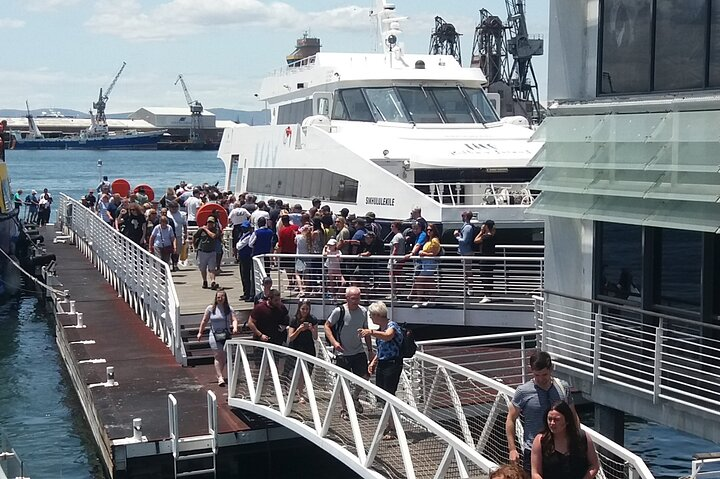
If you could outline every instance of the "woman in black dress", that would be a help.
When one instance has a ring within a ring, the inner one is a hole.
[[[531,455],[532,479],[593,479],[598,472],[599,468],[598,458],[591,439],[583,432],[575,421],[572,411],[568,404],[562,400],[552,405],[547,413],[545,430],[534,438]]]
[[[288,328],[288,342],[290,348],[303,352],[314,357],[316,355],[315,342],[318,337],[318,329],[317,331],[318,320],[311,313],[311,305],[307,299],[301,299],[295,316],[291,321]],[[306,400],[303,394],[304,386],[304,382],[301,376],[298,386],[297,393],[301,404],[305,404]],[[312,374],[313,365],[308,363],[309,373]]]

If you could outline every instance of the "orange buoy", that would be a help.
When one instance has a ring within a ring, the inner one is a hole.
[[[123,198],[127,197],[131,189],[131,184],[125,179],[121,178],[113,181],[111,185],[111,190],[113,194],[117,193]]]
[[[214,216],[219,223],[219,225],[223,228],[228,225],[228,214],[224,207],[216,203],[206,203],[197,210],[196,219],[198,226],[204,226],[206,223],[209,216]]]
[[[148,197],[149,201],[151,202],[153,201],[155,197],[153,189],[149,185],[145,184],[138,184],[133,190],[134,193],[138,193],[138,192],[142,187],[145,191],[145,193]]]

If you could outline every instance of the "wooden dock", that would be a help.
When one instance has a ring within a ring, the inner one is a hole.
[[[169,349],[118,294],[94,266],[74,245],[51,242],[55,232],[48,226],[44,232],[48,254],[57,255],[56,275],[64,290],[68,290],[76,311],[83,314],[84,327],[78,328],[75,314],[57,313],[56,318],[57,344],[83,408],[108,474],[115,478],[175,477],[168,411],[168,395],[172,393],[179,403],[179,433],[181,437],[208,435],[207,392],[212,390],[217,397],[218,433],[217,477],[235,477],[255,470],[260,478],[280,468],[276,461],[290,449],[333,463],[332,459],[303,440],[299,444],[296,434],[263,418],[231,409],[227,403],[227,388],[218,386],[210,351],[195,339],[202,312],[212,302],[214,291],[202,289],[199,272],[190,266],[174,274],[181,305],[182,321],[189,351],[205,351],[188,367],[180,366]],[[227,265],[218,281],[228,292],[232,305],[244,320],[253,305],[237,301],[241,288],[236,265]],[[136,417],[142,420],[142,443],[133,440],[133,421]],[[114,368],[114,386],[108,386],[106,370],[109,366]],[[59,306],[68,312],[69,302]]]

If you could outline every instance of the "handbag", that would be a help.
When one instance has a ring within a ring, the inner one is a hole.
[[[231,338],[232,334],[231,333],[228,329],[224,329],[221,331],[213,331],[213,335],[214,335],[216,341],[225,341]]]
[[[187,260],[188,256],[188,243],[186,242],[184,243],[183,243],[179,257],[179,261],[183,261]]]

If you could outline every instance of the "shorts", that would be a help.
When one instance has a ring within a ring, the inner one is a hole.
[[[198,267],[200,271],[208,270],[213,271],[217,269],[216,252],[208,252],[198,251]]]
[[[356,375],[362,377],[368,377],[368,365],[367,356],[364,352],[349,356],[338,355],[336,358],[336,365],[341,368],[350,371]]]
[[[420,276],[431,276],[435,274],[437,270],[437,261],[432,259],[422,259],[420,265],[420,272],[417,274]]]

